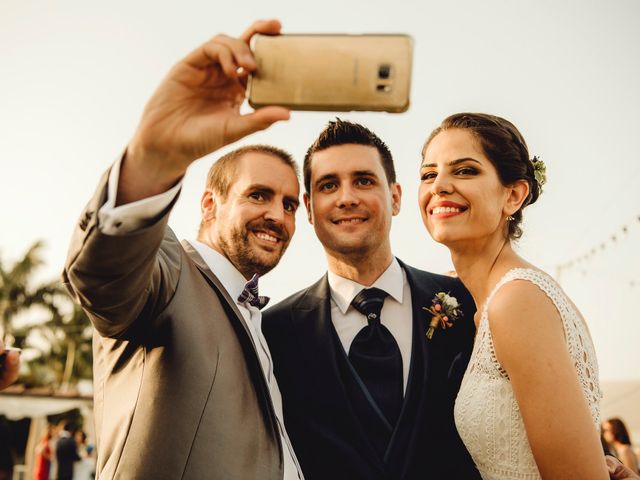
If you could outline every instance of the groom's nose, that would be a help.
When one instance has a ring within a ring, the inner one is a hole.
[[[349,185],[345,185],[340,189],[337,200],[337,205],[341,208],[353,206],[357,206],[360,202],[356,189]]]

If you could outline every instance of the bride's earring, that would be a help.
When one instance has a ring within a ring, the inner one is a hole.
[[[510,222],[510,221],[514,221],[515,219],[512,215],[508,215],[506,218],[506,220]]]

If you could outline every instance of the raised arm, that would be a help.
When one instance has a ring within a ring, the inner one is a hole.
[[[276,121],[289,119],[289,111],[281,107],[266,107],[244,115],[240,115],[240,106],[245,99],[246,76],[257,67],[248,44],[255,33],[279,34],[280,24],[276,19],[256,22],[237,39],[219,34],[194,50],[171,69],[147,104],[139,125],[129,145],[122,167],[116,204],[127,203],[164,192],[179,180],[192,162],[251,133],[267,128]]]
[[[239,38],[218,35],[193,51],[171,69],[149,101],[120,165],[114,204],[121,206],[165,192],[183,176],[190,164],[199,158],[256,131],[266,128],[276,121],[288,119],[289,111],[280,107],[267,107],[245,115],[240,115],[240,106],[244,100],[247,73],[255,69],[255,62],[249,47],[250,38],[256,33],[277,34],[280,30],[280,23],[274,20],[256,22]],[[119,337],[139,318],[155,318],[171,298],[178,281],[181,265],[181,249],[173,233],[166,227],[172,202],[165,210],[152,217],[142,228],[122,234],[102,231],[98,213],[107,198],[107,176],[104,176],[94,197],[85,208],[72,239],[63,279],[64,283],[86,310],[99,333],[104,336]]]
[[[537,286],[525,281],[513,281],[503,286],[496,294],[489,308],[490,326],[497,358],[508,374],[523,418],[526,431],[534,457],[542,477],[546,479],[607,479],[608,475],[596,427],[583,392],[572,360],[567,349],[562,321],[553,303]]]

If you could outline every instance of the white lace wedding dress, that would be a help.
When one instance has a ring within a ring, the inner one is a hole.
[[[520,268],[510,270],[498,283],[489,296],[483,307],[471,358],[462,382],[455,404],[455,422],[460,435],[484,480],[525,479],[539,479],[540,477],[527,437],[521,414],[508,376],[496,358],[488,318],[488,305],[499,288],[507,282],[515,280],[527,280],[538,286],[552,300],[560,314],[563,323],[567,347],[573,361],[596,428],[600,429],[600,414],[599,405],[601,394],[598,379],[598,369],[592,340],[583,319],[553,279],[540,271]]]

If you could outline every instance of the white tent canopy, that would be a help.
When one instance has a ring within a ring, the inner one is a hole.
[[[31,418],[29,434],[25,452],[25,465],[15,465],[16,472],[20,471],[24,476],[23,478],[31,478],[37,441],[41,438],[47,427],[47,416],[60,414],[76,408],[79,409],[84,419],[84,428],[89,438],[95,440],[95,436],[93,412],[93,402],[91,398],[46,395],[31,393],[25,390],[13,392],[0,392],[0,415],[4,415],[10,420],[16,421],[25,418]]]
[[[10,420],[18,420],[28,417],[41,417],[59,414],[77,408],[83,411],[92,407],[92,400],[83,398],[66,398],[46,396],[39,396],[24,394],[0,394],[0,415],[4,415]]]

